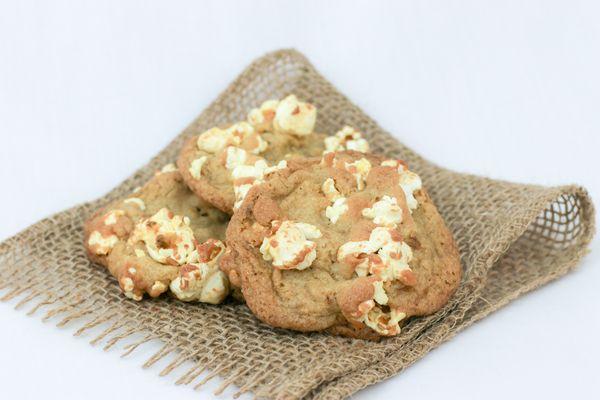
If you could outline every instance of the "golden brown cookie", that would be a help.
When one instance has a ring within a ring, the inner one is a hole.
[[[158,173],[145,185],[127,198],[117,201],[98,211],[86,222],[84,242],[90,259],[107,267],[112,275],[116,277],[126,297],[140,301],[146,292],[153,298],[169,290],[177,298],[184,301],[198,301],[216,304],[221,302],[229,292],[228,278],[219,269],[217,264],[225,248],[223,241],[229,216],[201,200],[187,188],[175,166],[171,164]]]
[[[190,139],[184,146],[177,163],[184,180],[197,195],[225,212],[230,213],[239,205],[252,185],[261,182],[266,174],[280,168],[285,167],[286,160],[293,156],[319,156],[325,151],[334,151],[348,149],[368,151],[368,144],[359,132],[347,126],[331,137],[314,132],[317,112],[316,108],[310,104],[299,101],[293,94],[280,101],[272,100],[264,102],[260,107],[249,112],[247,122],[240,122],[224,128],[216,127]]]
[[[431,314],[443,306],[458,286],[461,275],[459,255],[451,235],[416,174],[412,173],[402,161],[351,151],[324,154],[322,158],[304,160],[290,159],[286,168],[271,174],[263,183],[252,188],[232,218],[227,230],[228,252],[221,265],[234,286],[239,286],[249,307],[260,319],[273,326],[303,331],[326,331],[346,336],[365,338],[396,335],[400,332],[400,325],[409,317]]]

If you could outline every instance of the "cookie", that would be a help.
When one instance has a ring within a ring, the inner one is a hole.
[[[228,250],[220,267],[230,278],[232,285],[240,287],[248,306],[257,317],[272,326],[302,331],[325,331],[346,336],[369,339],[397,335],[407,318],[434,313],[446,303],[460,282],[461,270],[458,251],[451,235],[417,175],[410,171],[404,162],[354,151],[328,152],[321,158],[289,160],[287,167],[271,174],[263,183],[252,188],[226,229]]]
[[[250,111],[247,120],[223,128],[217,127],[208,130],[197,136],[190,138],[183,148],[177,163],[184,180],[195,193],[206,201],[225,212],[230,213],[239,206],[252,185],[261,182],[266,174],[285,166],[288,158],[295,156],[319,156],[325,151],[336,151],[348,149],[366,152],[369,150],[368,143],[359,132],[349,127],[345,127],[335,135],[330,137],[314,131],[317,113],[316,107],[298,100],[293,94],[280,101],[274,100],[265,101],[259,108]]]
[[[156,297],[167,291],[182,301],[197,301],[215,304],[221,303],[230,291],[227,276],[219,270],[218,263],[226,248],[223,242],[229,216],[201,200],[187,188],[175,166],[170,163],[154,176],[148,183],[125,199],[119,200],[98,211],[86,222],[84,243],[90,259],[105,266],[118,281],[123,293],[129,298],[140,301],[146,292],[150,297]]]

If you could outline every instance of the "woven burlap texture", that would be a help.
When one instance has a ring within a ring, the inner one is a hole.
[[[142,338],[124,348],[129,353],[146,341],[160,339],[165,346],[145,364],[150,365],[169,355],[172,361],[162,373],[168,373],[187,361],[194,366],[179,376],[178,383],[197,385],[201,374],[207,379],[219,374],[224,380],[218,392],[233,384],[240,393],[251,391],[258,397],[281,399],[337,399],[346,397],[366,386],[395,375],[464,328],[515,298],[568,272],[584,254],[594,232],[594,206],[583,188],[575,186],[547,187],[509,183],[448,171],[425,160],[394,139],[325,80],[301,54],[292,49],[271,53],[255,61],[180,135],[147,165],[101,199],[72,208],[39,222],[0,245],[0,288],[4,289],[4,301],[19,297],[18,307],[29,305],[31,312],[50,318],[63,317],[59,325],[71,324],[79,335],[102,324],[107,327],[93,342],[104,341],[108,348],[134,335]],[[404,159],[422,178],[430,194],[453,234],[459,247],[464,275],[461,285],[449,303],[435,315],[410,321],[399,336],[376,342],[349,339],[320,334],[304,334],[274,329],[258,321],[244,305],[232,302],[219,306],[180,303],[167,298],[133,303],[121,294],[115,281],[105,269],[89,262],[82,243],[83,223],[93,211],[112,200],[125,195],[150,178],[162,165],[174,161],[185,139],[213,126],[244,119],[247,111],[266,99],[281,98],[290,92],[310,101],[319,109],[318,131],[332,133],[347,124],[365,131],[375,152]]]

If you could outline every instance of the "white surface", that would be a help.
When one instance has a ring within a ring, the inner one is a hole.
[[[600,135],[600,3],[592,1],[481,1],[371,2],[294,2],[164,2],[161,6],[144,1],[55,2],[6,1],[0,2],[0,178],[3,184],[0,237],[6,238],[48,214],[100,196],[153,156],[229,83],[253,58],[276,48],[293,46],[305,52],[321,71],[380,124],[423,155],[449,168],[517,181],[547,184],[582,183],[600,200],[599,166]],[[590,398],[596,396],[600,329],[600,247],[595,239],[592,250],[576,272],[521,299],[458,335],[400,375],[355,395],[360,399],[397,398],[491,399],[518,398]],[[148,352],[120,360],[117,351],[105,353],[86,344],[90,338],[71,338],[72,329],[59,329],[12,309],[11,304],[0,304],[0,372],[3,398],[112,398],[198,398],[198,393],[172,384],[173,379],[156,377],[158,369],[142,370],[139,366]],[[202,398],[210,398],[216,383],[201,389]]]

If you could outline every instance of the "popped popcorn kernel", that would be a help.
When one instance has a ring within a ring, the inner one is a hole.
[[[370,234],[369,240],[361,241],[348,242],[342,245],[338,250],[337,257],[339,262],[346,263],[355,267],[355,273],[359,276],[375,275],[383,281],[400,280],[405,283],[409,283],[410,280],[405,271],[410,270],[409,262],[412,258],[412,250],[407,244],[396,237],[397,235],[392,228],[376,227]]]
[[[208,241],[198,246],[199,257],[198,262],[186,264],[180,268],[178,276],[172,281],[169,287],[172,292],[179,300],[186,301],[199,301],[212,304],[218,304],[222,302],[229,293],[229,284],[228,279],[224,273],[218,268],[218,261],[223,254],[225,249],[224,245],[221,241],[210,239]]]
[[[90,235],[88,240],[88,244],[91,252],[97,255],[106,255],[110,253],[110,252],[118,242],[119,240],[117,236],[113,234],[107,236],[103,236],[101,232],[97,231],[93,231]]]
[[[117,224],[118,218],[118,217],[126,215],[125,214],[125,212],[121,210],[112,210],[110,211],[104,215],[103,220],[104,224],[108,226]]]
[[[169,163],[165,165],[154,175],[158,175],[164,173],[168,173],[177,171],[177,168],[174,163]]]
[[[324,138],[325,152],[331,152],[348,150],[352,150],[365,153],[369,152],[370,148],[367,140],[362,137],[362,133],[349,126],[345,126],[342,130],[338,131],[335,135]]]
[[[323,183],[321,189],[325,196],[330,202],[334,202],[338,199],[343,197],[340,192],[339,192],[335,186],[335,181],[331,178],[327,178]]]
[[[340,197],[335,200],[332,205],[326,207],[325,215],[334,225],[341,216],[347,212],[349,208],[347,204],[347,199],[344,197]]]
[[[410,212],[417,208],[419,204],[417,199],[415,198],[414,193],[422,188],[422,182],[419,176],[415,173],[409,170],[406,164],[400,160],[385,160],[379,165],[396,168],[400,176],[399,181],[399,185],[402,189],[405,195],[406,201]]]
[[[191,175],[194,179],[200,179],[201,177],[202,168],[204,164],[207,160],[207,156],[202,156],[192,161],[190,167],[189,166],[189,171]]]
[[[357,189],[362,191],[365,187],[366,179],[371,169],[371,164],[366,158],[362,158],[358,160],[351,163],[344,162],[344,168],[353,175],[354,175],[357,183]]]
[[[151,217],[140,221],[136,226],[129,240],[130,244],[141,242],[145,244],[146,251],[151,258],[160,263],[174,265],[182,265],[197,260],[197,253],[195,249],[195,240],[193,232],[189,225],[189,219],[181,216],[175,215],[166,208],[162,208],[155,214]]]
[[[278,269],[295,269],[302,270],[308,268],[316,258],[316,243],[310,240],[320,238],[322,235],[318,228],[310,224],[285,220],[287,221],[273,221],[271,226],[275,229],[273,234],[264,238],[260,250],[264,260],[271,261],[273,266]]]
[[[144,211],[146,208],[145,202],[141,199],[136,197],[132,197],[124,200],[124,203],[127,204],[133,204],[137,206],[140,210]]]
[[[208,153],[215,154],[230,146],[239,147],[254,154],[259,154],[267,149],[268,145],[252,125],[246,122],[239,122],[224,129],[216,127],[210,129],[200,134],[197,140],[197,148]]]
[[[273,121],[275,117],[277,108],[279,104],[279,100],[268,100],[263,102],[259,108],[255,108],[250,111],[247,117],[248,122],[259,132],[272,131],[273,129]]]
[[[313,132],[316,121],[317,111],[315,107],[311,104],[299,101],[295,95],[290,95],[280,101],[276,109],[273,125],[275,132],[282,133],[286,133],[298,136],[303,136],[308,135]]]
[[[374,203],[371,208],[366,208],[362,210],[362,215],[367,218],[372,219],[375,224],[393,227],[400,223],[402,220],[402,210],[398,204],[396,198],[385,195],[382,199]]]

